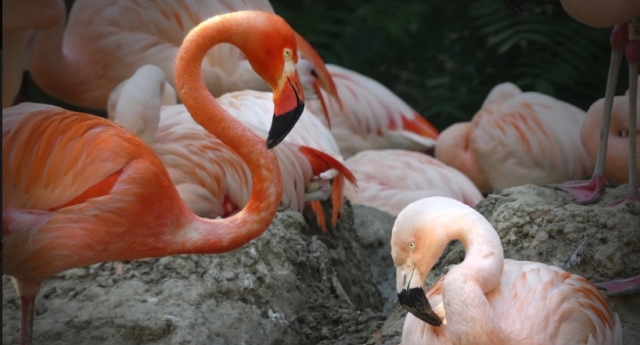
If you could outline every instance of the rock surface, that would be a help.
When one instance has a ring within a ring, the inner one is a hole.
[[[64,272],[46,281],[37,299],[34,338],[36,344],[311,344],[360,331],[373,319],[383,320],[382,314],[372,312],[383,307],[363,250],[357,242],[352,223],[353,217],[349,210],[343,222],[327,234],[315,233],[307,227],[302,215],[294,212],[280,212],[267,232],[251,243],[231,253],[220,255],[185,255],[124,263],[124,274],[115,276],[112,262]],[[20,305],[10,280],[5,276],[3,280],[3,344],[18,344]],[[359,326],[350,322],[355,316],[362,321]]]
[[[317,228],[312,215],[306,212],[307,221],[298,213],[282,211],[264,235],[234,252],[222,255],[177,256],[124,263],[124,275],[114,275],[114,267],[111,262],[65,272],[45,281],[37,302],[34,337],[36,344],[307,344],[334,345],[361,344],[376,345],[399,344],[406,313],[396,304],[395,275],[389,244],[394,217],[367,207],[347,205],[338,227],[323,235]],[[609,191],[601,203],[586,206],[576,205],[566,193],[546,187],[520,186],[489,196],[476,207],[494,226],[501,236],[506,258],[537,261],[562,267],[569,256],[582,244],[582,249],[568,270],[594,281],[633,276],[640,272],[640,204],[628,204],[606,209],[605,204],[624,195],[624,187]],[[609,298],[610,303],[622,321],[626,344],[637,344],[640,340],[640,295]],[[17,344],[20,308],[13,286],[7,277],[3,277],[3,344]],[[459,243],[451,243],[427,279],[427,287],[461,260],[464,254]]]

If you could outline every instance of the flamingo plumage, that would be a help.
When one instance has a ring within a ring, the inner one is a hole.
[[[427,152],[433,149],[438,135],[438,130],[430,123],[388,88],[373,79],[351,70],[332,64],[326,64],[326,69],[330,75],[340,99],[333,97],[324,90],[313,84],[315,71],[312,65],[303,61],[298,66],[300,75],[304,86],[313,85],[314,90],[307,90],[307,94],[315,93],[318,97],[314,99],[307,99],[307,107],[318,117],[327,113],[328,119],[322,119],[330,129],[338,144],[341,152],[345,157],[350,157],[360,151],[378,149],[400,149]]]
[[[457,123],[444,130],[439,137],[436,148],[436,157],[443,162],[459,170],[469,177],[483,193],[529,183],[540,185],[587,177],[593,166],[580,141],[580,127],[585,116],[585,112],[572,105],[543,94],[532,92],[523,92],[513,83],[503,83],[494,87],[480,109],[470,122]]]
[[[176,84],[175,60],[179,47],[190,30],[206,19],[216,15],[243,10],[255,10],[273,13],[273,8],[267,0],[250,0],[232,1],[216,0],[200,1],[190,0],[176,1],[170,0],[150,1],[108,0],[102,1],[78,0],[72,5],[66,25],[63,19],[56,27],[38,32],[29,64],[29,70],[33,80],[47,94],[73,105],[96,109],[106,109],[109,94],[119,83],[128,78],[140,67],[146,64],[156,65],[163,70],[169,83],[175,88]],[[227,92],[248,89],[268,91],[269,87],[255,72],[246,56],[231,44],[220,44],[207,53],[201,65],[204,82],[213,95],[217,97]],[[320,83],[333,97],[337,96],[320,57],[300,35],[296,34],[299,50],[318,72]]]
[[[187,35],[177,55],[177,90],[194,119],[240,155],[251,171],[253,182],[252,194],[245,208],[233,216],[220,220],[202,219],[192,213],[181,199],[162,163],[151,148],[130,132],[109,120],[48,105],[24,103],[3,110],[3,272],[13,278],[22,303],[21,344],[31,344],[35,298],[44,279],[62,271],[106,261],[123,261],[180,254],[221,253],[236,249],[260,235],[267,229],[277,211],[283,189],[276,157],[268,150],[264,140],[225,112],[210,94],[201,78],[201,62],[210,47],[223,42],[233,44],[242,50],[259,74],[274,90],[275,109],[296,118],[303,108],[303,100],[295,67],[297,56],[295,33],[283,19],[276,15],[254,11],[244,11],[214,17],[203,22]]]
[[[236,153],[194,121],[184,105],[177,105],[172,87],[166,83],[162,70],[152,65],[145,65],[137,70],[130,78],[122,82],[109,97],[108,114],[110,119],[132,131],[152,147],[164,164],[181,197],[193,212],[200,216],[212,218],[229,216],[244,206],[249,198],[251,187],[250,173],[246,165]],[[335,168],[338,172],[337,178],[355,182],[352,174],[340,161],[339,153],[331,150],[331,137],[314,116],[303,110],[298,124],[281,144],[273,149],[278,161],[284,185],[281,207],[301,212],[310,192],[317,198],[319,187],[334,175],[324,176],[327,170]],[[217,98],[217,102],[232,116],[241,121],[258,135],[266,139],[273,111],[272,94],[264,92],[245,90],[225,94]],[[336,190],[338,203],[334,207],[335,220],[342,206],[342,190]],[[328,143],[307,140],[322,136],[324,130]],[[326,231],[323,214],[317,214],[321,229]],[[312,146],[296,143],[296,138],[305,138],[304,143]],[[313,133],[300,131],[310,127],[314,129]],[[329,147],[328,153],[321,151]],[[343,183],[336,183],[339,188]]]
[[[364,150],[345,160],[345,165],[354,174],[358,182],[357,188],[350,185],[345,187],[345,194],[352,204],[366,205],[386,212],[394,216],[398,215],[400,211],[413,202],[429,196],[440,196],[453,198],[473,207],[484,198],[475,185],[464,174],[432,157],[418,152],[395,149],[385,150]]]
[[[444,344],[511,345],[528,344],[551,345],[555,344],[622,345],[622,329],[618,316],[611,311],[599,290],[585,278],[541,263],[505,259],[500,239],[496,231],[483,216],[470,207],[452,199],[440,197],[431,197],[414,202],[400,212],[393,227],[391,240],[392,254],[396,271],[398,297],[401,304],[410,312],[406,317],[402,337],[402,345]],[[425,293],[423,288],[424,280],[451,240],[461,240],[466,252],[464,261],[453,268]]]
[[[628,119],[629,109],[629,92],[628,89],[624,96],[614,96],[611,121],[609,129],[608,141],[604,174],[614,185],[620,185],[628,183],[630,170],[629,160],[630,138],[635,133],[636,137],[640,132],[640,122],[636,122],[636,126],[635,130],[630,130]],[[594,103],[588,110],[584,121],[581,128],[581,142],[592,162],[596,163],[599,142],[592,139],[599,136],[600,126],[602,122],[604,103],[604,97]],[[636,141],[635,147],[636,151],[635,179],[640,181],[640,143]],[[640,104],[636,103],[636,114],[640,114]],[[636,93],[636,97],[640,98],[640,90]]]
[[[28,42],[37,30],[42,30],[50,28],[63,21],[65,14],[65,6],[61,0],[7,0],[2,2],[3,15],[2,20],[2,108],[13,105],[22,83],[23,72],[27,66],[28,50]]]

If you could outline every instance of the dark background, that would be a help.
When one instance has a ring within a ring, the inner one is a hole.
[[[374,78],[396,93],[441,130],[452,123],[471,119],[492,87],[504,81],[514,82],[525,91],[538,91],[566,101],[586,110],[596,100],[603,97],[610,54],[609,41],[610,29],[594,29],[578,23],[566,14],[558,0],[532,0],[523,2],[527,16],[519,16],[513,12],[500,0],[314,0],[271,0],[276,12],[282,16],[313,45],[327,63],[334,63]],[[66,105],[42,94],[33,83],[28,81],[24,89],[28,100]],[[623,63],[617,94],[622,94],[628,87],[627,66]],[[66,0],[68,9],[74,0]]]

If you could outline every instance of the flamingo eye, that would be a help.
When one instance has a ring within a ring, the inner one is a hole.
[[[414,242],[410,242],[408,245],[409,249],[413,249],[415,248],[415,244]]]
[[[285,48],[283,53],[285,57],[291,57],[292,55],[292,51],[290,49],[286,48]]]

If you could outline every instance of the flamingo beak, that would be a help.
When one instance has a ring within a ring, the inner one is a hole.
[[[399,304],[406,310],[421,320],[433,326],[438,326],[442,325],[442,320],[433,310],[426,296],[426,294],[422,286],[423,280],[419,272],[415,268],[408,266],[397,268],[396,276],[397,280],[397,288]]]
[[[280,83],[281,86],[273,91],[274,111],[273,119],[267,140],[267,148],[270,149],[276,146],[287,136],[299,119],[304,109],[304,97],[301,84],[297,70],[293,68],[283,76],[284,81]]]

